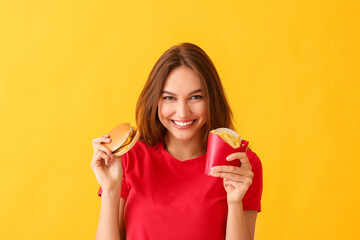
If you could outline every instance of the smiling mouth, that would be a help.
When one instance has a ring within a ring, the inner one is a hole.
[[[189,126],[193,124],[196,120],[189,121],[185,121],[184,123],[184,121],[180,122],[179,121],[171,120],[175,125],[183,127],[185,126]]]

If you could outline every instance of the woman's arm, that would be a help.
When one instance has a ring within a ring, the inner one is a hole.
[[[258,211],[250,210],[244,212],[242,204],[228,204],[228,213],[226,231],[226,240],[253,240],[254,238],[255,227],[256,219]]]
[[[239,159],[241,163],[241,167],[229,166],[216,166],[211,169],[210,175],[223,178],[224,187],[227,193],[228,213],[226,231],[226,240],[250,240],[254,239],[255,224],[257,215],[257,211],[244,211],[243,208],[242,201],[244,196],[252,182],[254,175],[252,171],[252,167],[246,154],[246,153],[239,152],[229,155],[227,158],[228,161]]]
[[[121,240],[120,236],[119,221],[119,211],[121,187],[113,191],[103,191],[101,197],[101,207],[99,221],[96,236],[96,240]]]
[[[93,140],[94,155],[90,164],[91,167],[94,172],[96,178],[102,189],[101,200],[101,206],[99,220],[96,235],[96,240],[121,240],[119,228],[119,211],[120,197],[122,185],[123,174],[122,161],[122,157],[117,157],[113,156],[111,150],[102,144],[105,143],[110,143],[111,139],[109,135],[104,135]]]
[[[119,224],[120,236],[122,240],[124,240],[126,239],[125,234],[125,225],[124,212],[126,201],[126,199],[122,198],[120,198],[119,215]]]

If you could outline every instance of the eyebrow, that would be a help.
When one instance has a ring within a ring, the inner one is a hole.
[[[198,90],[195,90],[189,93],[189,95],[196,94],[194,93],[202,92],[202,90],[200,89],[196,89]],[[162,94],[176,95],[176,94],[169,91],[162,91]]]

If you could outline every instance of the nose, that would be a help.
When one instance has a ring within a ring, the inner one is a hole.
[[[179,118],[179,120],[183,120],[187,118],[191,114],[191,110],[189,105],[187,101],[180,101],[178,102],[177,111],[177,115]]]

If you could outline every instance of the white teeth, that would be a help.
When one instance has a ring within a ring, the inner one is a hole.
[[[187,126],[193,123],[194,121],[183,122],[173,121],[176,125],[183,126]]]

